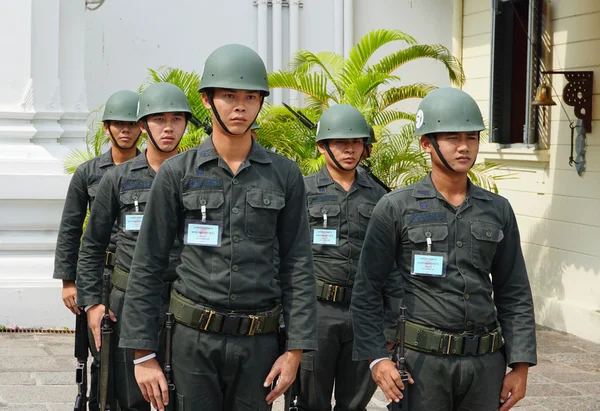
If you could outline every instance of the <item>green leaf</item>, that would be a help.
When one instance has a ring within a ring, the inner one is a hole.
[[[382,92],[379,101],[379,109],[383,110],[394,104],[407,99],[418,98],[423,98],[431,91],[438,88],[435,86],[424,83],[416,83],[411,85],[394,87]]]
[[[320,72],[308,73],[294,73],[282,71],[274,72],[268,74],[269,86],[271,88],[285,88],[299,91],[309,96],[314,100],[325,106],[329,106],[329,100],[332,99],[337,102],[327,91],[327,84],[328,84],[326,75]]]
[[[446,47],[438,44],[432,45],[413,45],[405,49],[400,50],[390,55],[384,57],[377,63],[370,67],[371,69],[378,72],[390,74],[403,65],[409,62],[417,59],[428,58],[436,60],[444,64],[447,70],[448,76],[452,83],[459,85],[465,84],[465,76],[460,63],[450,52]]]
[[[397,110],[393,109],[386,109],[376,114],[373,119],[373,125],[382,126],[387,126],[396,121],[408,121],[415,122],[415,114],[411,114]]]

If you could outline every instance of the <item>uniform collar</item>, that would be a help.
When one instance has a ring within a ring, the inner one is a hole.
[[[326,165],[324,165],[317,173],[316,178],[317,176],[317,181],[316,183],[317,187],[324,187],[330,185],[334,183],[334,181],[331,177],[327,169]]]
[[[198,168],[205,163],[220,158],[214,147],[212,140],[212,134],[201,145],[197,147],[197,159],[196,164]],[[268,151],[253,139],[251,148],[247,158],[251,161],[260,163],[267,164],[272,162],[268,155]]]
[[[435,187],[431,179],[431,172],[427,175],[428,176],[414,185],[413,192],[413,197],[418,198],[433,198],[437,197],[444,198],[438,192]],[[487,192],[487,191],[473,184],[469,178],[467,181],[467,197],[477,198],[483,200],[491,200],[491,198]]]
[[[149,168],[149,165],[147,161],[146,155],[146,151],[143,152],[138,155],[132,160],[131,159],[132,163],[131,169],[132,171],[145,168]]]
[[[358,166],[356,169],[355,181],[360,185],[366,187],[373,187],[373,181],[363,170],[362,172]]]
[[[101,155],[98,165],[99,168],[103,168],[109,166],[114,165],[114,162],[112,156],[112,146],[111,148]]]

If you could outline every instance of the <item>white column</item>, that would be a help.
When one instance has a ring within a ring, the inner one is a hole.
[[[344,55],[344,40],[343,36],[344,28],[344,0],[334,0],[333,25],[334,34],[333,32],[334,44],[334,52],[340,55]]]
[[[64,132],[58,142],[69,147],[78,147],[84,144],[87,130],[86,121],[89,112],[87,104],[87,92],[85,74],[85,59],[81,57],[85,55],[85,8],[78,5],[73,7],[73,0],[60,0],[60,20],[59,45],[60,49],[59,76],[62,80],[60,84],[61,101],[64,112],[59,122]]]
[[[351,50],[354,45],[354,41],[353,37],[354,31],[354,0],[344,0],[343,12],[344,20],[344,40],[344,56],[347,57]]]
[[[85,32],[82,21],[61,20],[62,11],[68,9],[70,16],[78,15],[84,6],[83,2],[67,0],[0,0],[0,9],[7,12],[0,14],[0,41],[6,62],[0,66],[0,180],[0,324],[34,327],[41,326],[50,327],[73,326],[73,316],[64,307],[60,298],[60,281],[52,279],[54,249],[66,191],[70,178],[64,174],[62,158],[69,149],[59,143],[64,131],[60,123],[64,114],[62,96],[70,110],[77,106],[74,95],[80,93],[84,72],[84,46]],[[61,49],[61,30],[68,30],[63,35],[70,37],[68,48],[79,42],[75,50]],[[83,129],[85,123],[83,115],[78,124],[72,119],[76,128]],[[87,111],[84,97],[79,105],[81,113]],[[62,59],[69,55],[69,61],[62,64]]]
[[[272,0],[272,20],[273,58],[272,65],[273,71],[277,71],[283,69],[283,43],[282,10],[282,0]],[[272,100],[273,104],[278,105],[282,104],[283,89],[272,89]]]
[[[453,0],[452,32],[452,53],[462,64],[463,29],[463,0]],[[460,88],[460,86],[453,85],[456,87]]]
[[[258,53],[263,60],[268,69],[268,0],[257,0],[257,33]]]
[[[300,39],[299,12],[300,0],[289,0],[289,40],[290,60],[294,58],[296,52],[300,50]],[[299,92],[295,90],[290,90],[289,95],[290,104],[294,106],[299,106],[300,103],[299,98]]]

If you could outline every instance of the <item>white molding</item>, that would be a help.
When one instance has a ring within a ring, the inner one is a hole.
[[[501,161],[522,161],[546,163],[550,162],[550,150],[539,150],[535,145],[514,144],[509,147],[504,147],[495,143],[481,143],[479,151],[479,159],[488,160],[496,162]]]
[[[33,84],[33,80],[34,79],[30,78],[27,84],[20,103],[19,106],[24,112],[34,112],[34,105]]]

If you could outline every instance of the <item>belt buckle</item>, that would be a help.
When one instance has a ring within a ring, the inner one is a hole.
[[[328,287],[327,301],[328,300],[330,300],[335,302],[337,298],[337,293],[339,289],[339,286],[337,285],[331,285],[331,283]]]
[[[212,318],[216,313],[214,310],[209,310],[209,315],[207,320],[203,328],[200,328],[204,331],[207,331]],[[200,321],[202,321],[202,318],[206,312],[206,310],[202,315]]]
[[[452,341],[452,335],[450,334],[445,334],[447,335],[442,338],[448,338],[448,343],[447,348],[445,354],[449,355],[450,353]]]
[[[111,253],[112,252],[106,251],[105,256],[105,265],[109,265],[110,261],[110,257]]]
[[[493,353],[494,351],[495,344],[497,336],[497,333],[495,332],[490,332],[489,335],[492,336],[492,341],[491,346],[490,353]]]
[[[251,320],[251,321],[248,334],[249,336],[253,336],[255,333],[255,332],[259,325],[259,317],[255,315],[250,315],[248,316]]]
[[[477,355],[479,347],[481,336],[473,334],[468,334],[463,336],[463,340],[462,355]]]

